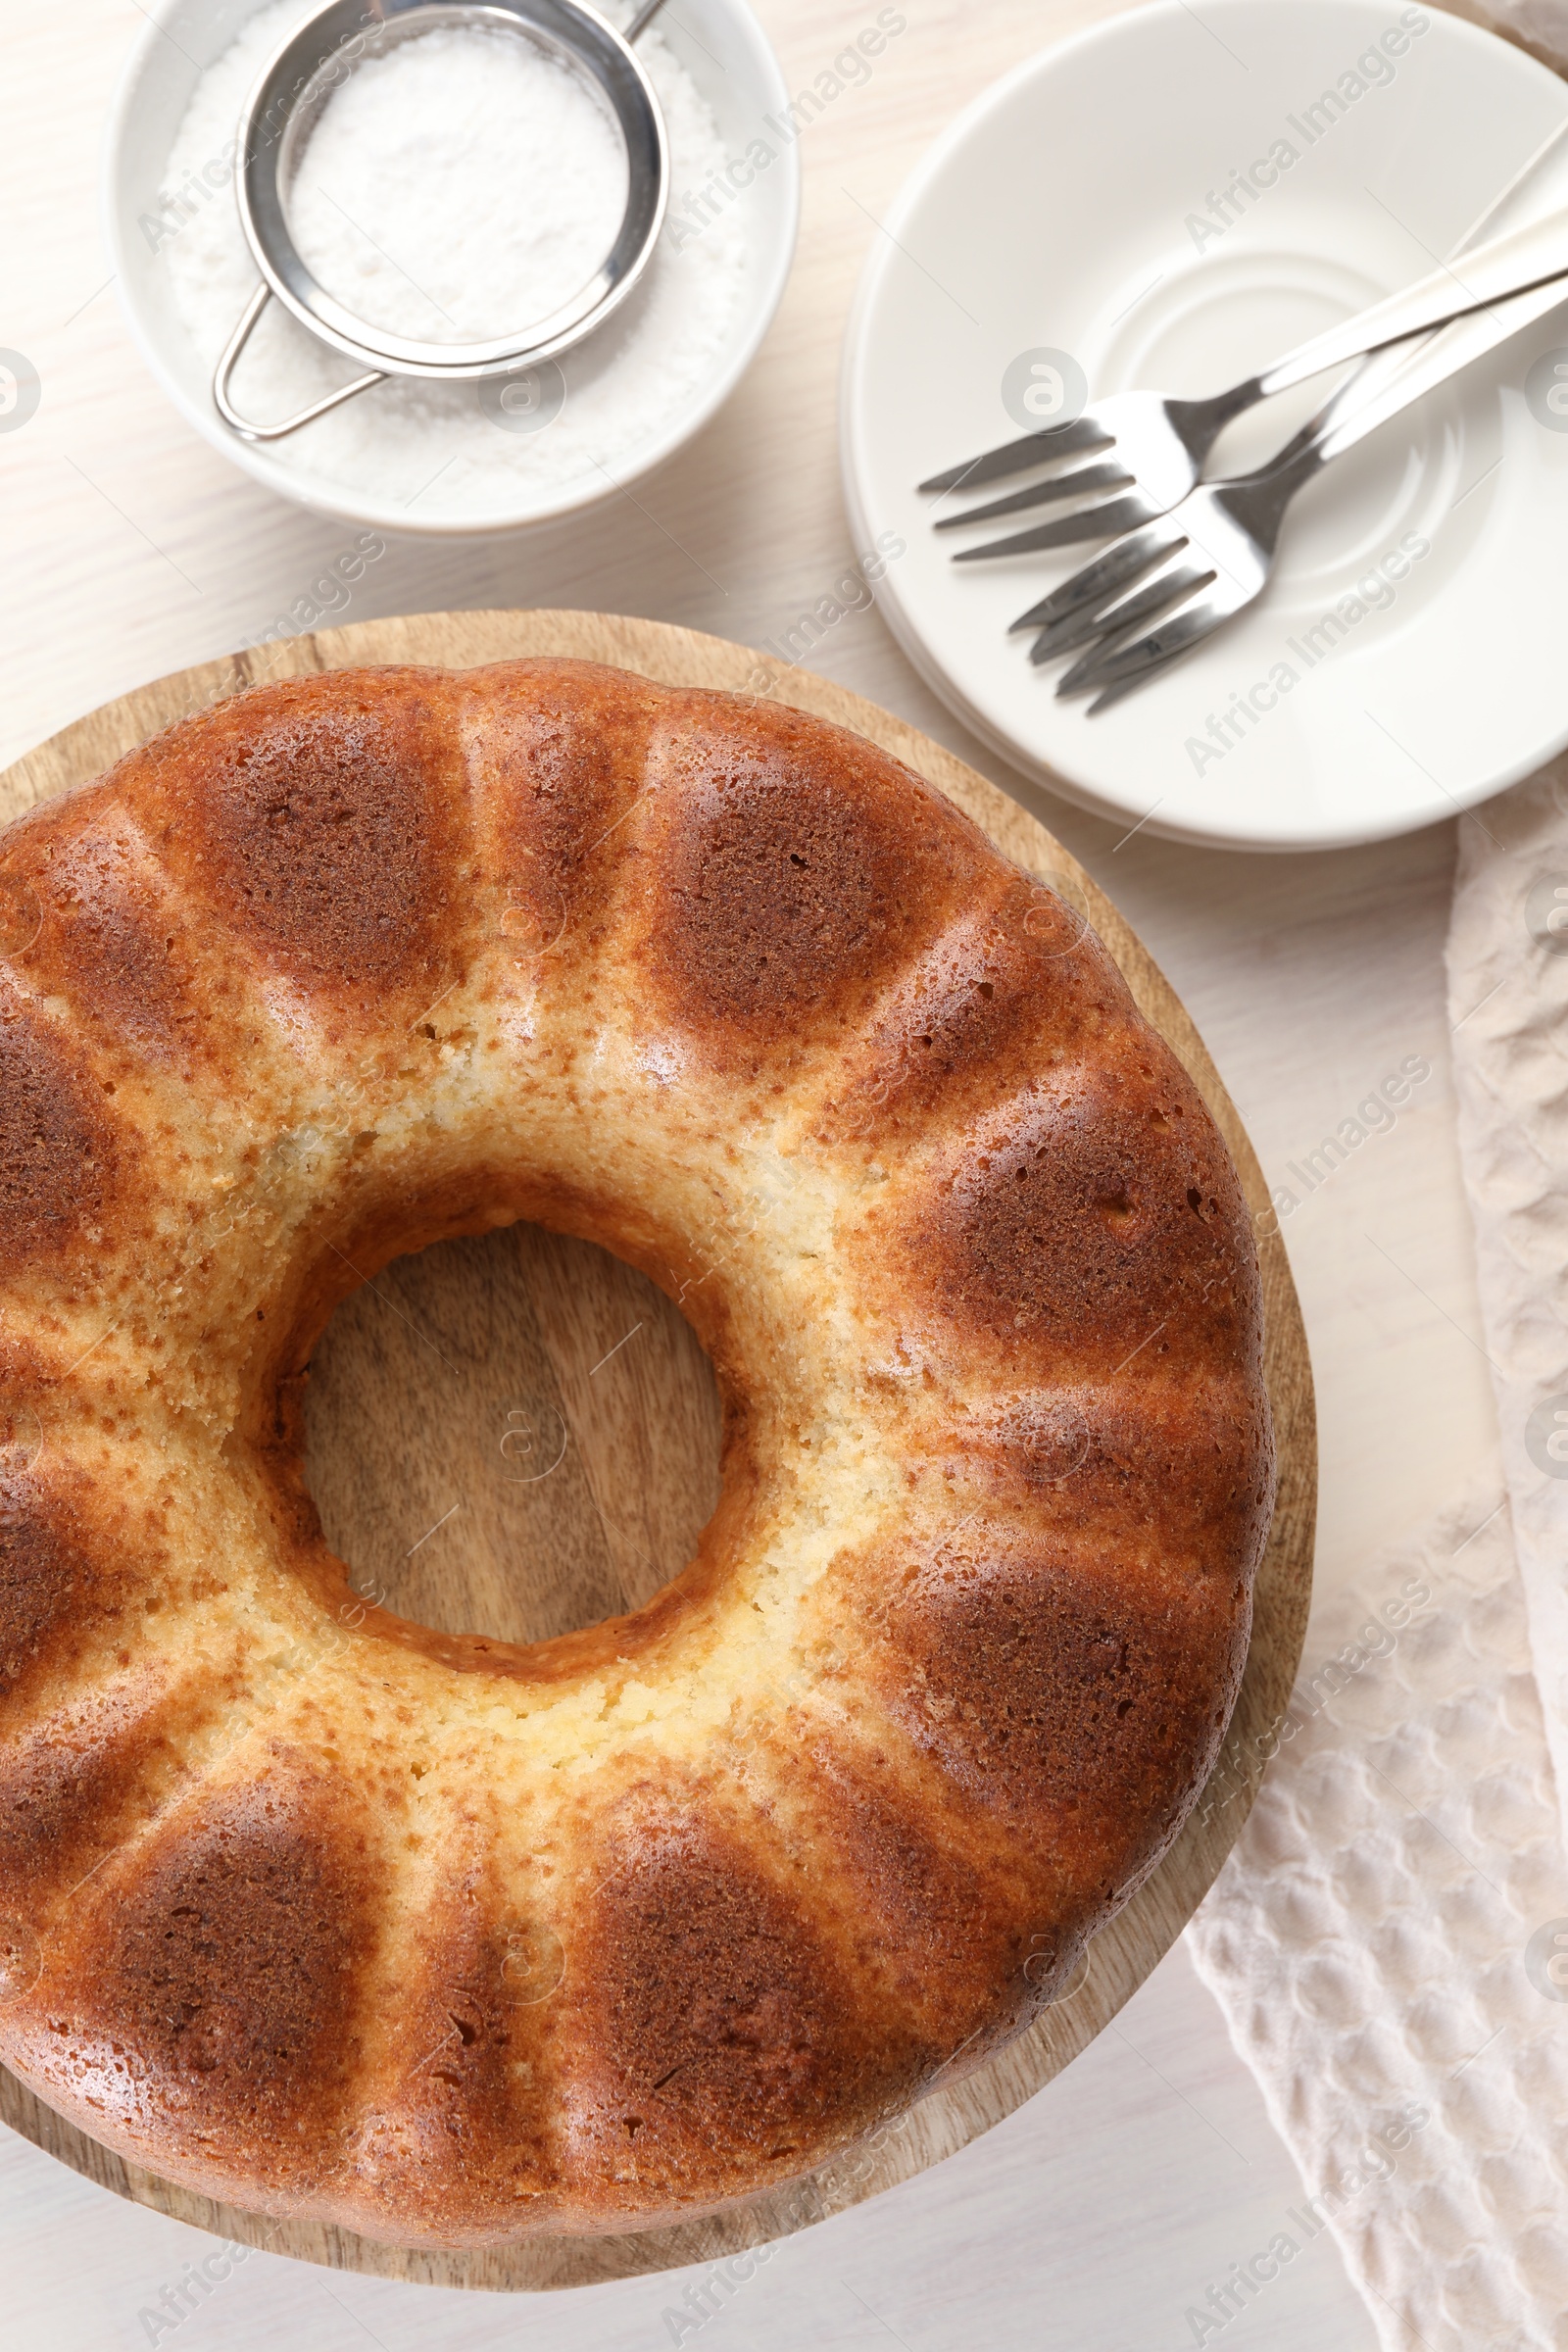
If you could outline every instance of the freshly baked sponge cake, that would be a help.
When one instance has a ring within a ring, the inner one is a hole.
[[[430,2247],[648,2226],[717,2207],[804,2173],[1023,2028],[1171,1841],[1215,1754],[1239,1685],[1273,1483],[1255,1251],[1236,1174],[1200,1097],[1074,911],[1006,860],[935,789],[861,739],[788,709],[566,661],[343,671],[252,690],[178,725],[0,837],[0,2056],[49,2103],[126,2157],[211,2195]],[[641,1268],[681,1305],[712,1358],[724,1406],[722,1497],[688,1569],[638,1612],[530,1646],[435,1632],[356,1600],[302,1482],[302,1385],[333,1305],[397,1254],[524,1218],[588,1238]]]

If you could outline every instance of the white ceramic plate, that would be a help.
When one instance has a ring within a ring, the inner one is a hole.
[[[143,216],[155,216],[172,143],[201,72],[225,49],[268,0],[161,0],[132,46],[111,108],[104,158],[104,221],[121,302],[148,367],[187,420],[220,452],[276,492],[327,513],[404,533],[453,535],[514,530],[548,521],[619,494],[599,475],[559,486],[510,490],[479,514],[469,502],[443,510],[439,488],[420,497],[416,514],[404,500],[376,499],[312,464],[286,463],[272,449],[240,441],[221,421],[213,405],[210,363],[196,350],[181,318],[162,251],[140,228]],[[798,225],[800,174],[798,150],[788,144],[744,193],[747,268],[742,299],[703,392],[668,429],[628,448],[611,467],[619,486],[637,481],[696,435],[728,397],[755,356],[779,304],[793,259]],[[659,21],[662,32],[713,114],[729,157],[743,156],[768,115],[780,116],[790,99],[778,61],[745,0],[688,0]],[[232,205],[232,192],[223,176],[218,199]]]
[[[1007,624],[1094,550],[955,567],[917,482],[1018,432],[1003,380],[1025,354],[1065,353],[1083,368],[1091,397],[1140,385],[1192,395],[1218,390],[1319,328],[1428,271],[1568,112],[1568,86],[1521,52],[1452,17],[1391,0],[1160,0],[1041,55],[986,93],[955,123],[906,187],[874,241],[848,334],[843,386],[843,467],[858,546],[890,531],[908,542],[876,593],[907,654],[953,710],[1003,755],[1084,806],[1181,840],[1280,851],[1387,837],[1450,814],[1530,772],[1567,744],[1568,428],[1523,390],[1532,365],[1568,347],[1565,307],[1340,461],[1292,509],[1275,578],[1259,605],[1156,682],[1097,715],[1054,697],[1059,666],[1036,671]],[[1227,471],[1265,456],[1328,393],[1332,377],[1253,413],[1224,443]],[[1209,200],[1281,141],[1273,184],[1211,215]],[[1541,185],[1539,211],[1568,204],[1568,156]]]

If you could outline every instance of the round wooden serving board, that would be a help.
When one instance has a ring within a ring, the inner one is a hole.
[[[417,614],[300,637],[171,675],[91,713],[0,775],[0,820],[101,769],[169,723],[263,678],[368,663],[473,664],[526,655],[571,656],[616,664],[666,682],[765,694],[861,733],[925,776],[980,823],[1004,853],[1077,903],[1115,956],[1140,1004],[1195,1078],[1231,1147],[1262,1239],[1269,1382],[1281,1479],[1241,1697],[1209,1788],[1163,1865],[1096,1940],[1076,1985],[1000,2056],[961,2082],[932,2090],[900,2120],[808,2180],[705,2221],[616,2236],[537,2238],[477,2251],[408,2251],[316,2224],[236,2211],[171,2184],[98,2146],[0,2069],[0,2118],[115,2192],[220,2234],[308,2260],[431,2283],[516,2291],[568,2286],[722,2258],[839,2211],[938,2162],[1005,2117],[1077,2056],[1151,1973],[1204,1894],[1245,1820],[1296,1674],[1309,1600],[1315,1491],[1315,1439],[1310,1371],[1298,1305],[1254,1152],[1191,1020],[1135,935],[1054,838],[997,788],[928,738],[843,688],[722,640],[643,620],[570,611]],[[717,1493],[718,1408],[710,1368],[680,1314],[639,1275],[595,1249],[520,1225],[482,1240],[451,1242],[397,1263],[340,1307],[316,1356],[309,1405],[309,1473],[327,1536],[363,1589],[425,1624],[528,1642],[639,1604],[684,1565]]]

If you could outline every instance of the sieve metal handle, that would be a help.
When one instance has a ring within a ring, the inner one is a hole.
[[[266,426],[250,422],[235,410],[229,397],[229,384],[235,367],[272,291],[265,281],[258,286],[215,368],[213,383],[214,403],[226,424],[247,442],[264,443],[279,440],[373,385],[386,379],[386,370],[366,373],[281,422]]]

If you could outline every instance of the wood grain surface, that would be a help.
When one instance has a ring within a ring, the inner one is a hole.
[[[717,1492],[718,1410],[710,1368],[679,1313],[640,1276],[594,1248],[521,1226],[401,1260],[340,1307],[317,1353],[308,1411],[308,1471],[327,1536],[365,1591],[379,1590],[398,1612],[442,1628],[528,1641],[638,1604],[683,1565]],[[176,2187],[100,2148],[0,2069],[0,2119],[119,2194],[226,2236],[316,2262],[421,2281],[500,2290],[564,2287],[719,2258],[840,2211],[936,2163],[1009,2114],[1083,2049],[1155,1966],[1204,1893],[1245,1820],[1298,1662],[1310,1590],[1316,1473],[1311,1377],[1299,1312],[1282,1243],[1263,1240],[1267,1373],[1280,1454],[1280,1489],[1241,1696],[1209,1789],[1160,1869],[1095,1941],[1077,1984],[998,2058],[959,2083],[934,2090],[867,2145],[799,2183],[709,2220],[643,2232],[442,2253],[395,2248],[323,2226],[240,2212]],[[370,621],[184,669],[100,708],[0,775],[1,818],[101,769],[163,726],[262,677],[388,661],[463,665],[533,653],[609,661],[667,682],[760,692],[858,731],[919,771],[975,818],[1005,854],[1078,904],[1111,951],[1142,1006],[1191,1071],[1226,1137],[1262,1231],[1271,1223],[1268,1193],[1249,1139],[1190,1018],[1134,933],[1055,838],[1002,792],[930,738],[836,684],[714,637],[640,619],[578,612],[457,612]]]

